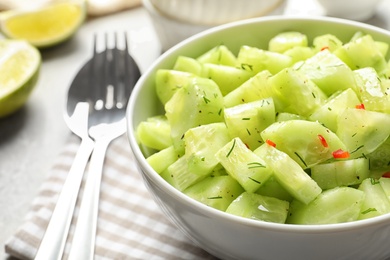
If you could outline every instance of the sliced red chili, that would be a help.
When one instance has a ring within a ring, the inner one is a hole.
[[[321,51],[325,50],[329,50],[329,47],[327,46],[325,46],[321,48]]]
[[[365,107],[363,103],[362,103],[360,104],[359,104],[355,106],[357,110],[358,109],[363,109],[364,111]]]
[[[390,172],[385,172],[382,176],[382,177],[389,178],[390,178]]]
[[[328,146],[328,144],[326,140],[322,135],[318,135],[318,137],[322,145],[327,148]]]
[[[266,143],[271,146],[276,147],[276,144],[272,141],[268,139],[267,138]]]
[[[345,159],[350,157],[350,155],[348,151],[345,151],[341,149],[339,149],[337,150],[332,153],[334,158],[339,159]]]

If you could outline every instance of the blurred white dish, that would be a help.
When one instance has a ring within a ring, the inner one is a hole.
[[[150,0],[154,7],[164,14],[174,19],[180,20],[184,22],[197,24],[210,25],[217,25],[238,20],[262,16],[269,13],[278,7],[285,0],[239,0],[241,1],[233,0]]]
[[[285,15],[304,16],[312,16],[310,15],[319,16],[323,16],[325,15],[325,11],[322,5],[321,6],[317,0],[287,0],[283,14]]]
[[[376,9],[378,5],[381,0],[317,0],[319,3],[325,10],[326,15],[336,17],[360,21],[365,21],[372,17],[375,13]]]
[[[163,14],[158,10],[154,7],[150,0],[142,0],[143,4],[151,18],[154,28],[159,39],[161,45],[162,51],[165,51],[177,43],[189,37],[190,36],[202,31],[211,27],[210,25],[199,25],[185,22],[174,19]]]

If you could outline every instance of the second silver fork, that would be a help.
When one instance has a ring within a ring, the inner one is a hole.
[[[124,50],[119,49],[117,43],[117,36],[115,35],[114,44],[114,48],[108,48],[107,34],[105,40],[105,50],[99,53],[97,49],[97,37],[94,38],[94,48],[95,64],[91,64],[91,79],[90,90],[95,92],[96,98],[91,100],[98,100],[91,104],[92,110],[90,111],[89,124],[89,135],[95,142],[95,146],[90,163],[75,230],[68,259],[93,259],[95,244],[97,226],[99,199],[100,189],[102,174],[106,151],[111,141],[125,133],[126,129],[125,117],[127,101],[136,82],[140,76],[140,72],[138,67],[129,53],[126,34],[124,42],[125,43]]]

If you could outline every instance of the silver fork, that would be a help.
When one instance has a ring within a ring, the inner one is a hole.
[[[125,111],[128,99],[134,86],[140,75],[139,69],[129,52],[126,33],[124,39],[124,50],[119,49],[117,43],[117,35],[114,36],[114,48],[108,48],[108,37],[106,33],[104,44],[104,50],[98,53],[97,36],[94,37],[93,57],[80,71],[76,76],[69,90],[68,96],[67,113],[73,117],[65,117],[70,127],[76,125],[78,132],[73,131],[81,137],[86,151],[79,156],[77,155],[71,168],[79,168],[73,171],[72,177],[68,176],[39,249],[35,259],[61,259],[63,253],[68,232],[83,172],[90,154],[94,148],[92,154],[76,227],[72,243],[69,259],[93,259],[97,223],[98,205],[102,172],[106,150],[111,141],[126,132]],[[73,112],[75,106],[78,113]],[[79,165],[74,167],[76,160]]]
[[[89,135],[95,142],[95,147],[91,159],[76,226],[68,259],[93,259],[94,255],[95,241],[97,225],[100,187],[105,156],[106,151],[111,141],[125,133],[126,129],[126,122],[125,118],[127,101],[136,82],[140,76],[140,72],[135,62],[129,54],[127,40],[125,36],[125,46],[124,50],[120,50],[117,45],[117,38],[115,35],[115,46],[111,49],[107,47],[107,34],[105,40],[105,50],[98,54],[96,36],[94,43],[94,56],[101,55],[101,59],[95,60],[102,63],[93,64],[94,76],[93,78],[99,86],[99,91],[95,92],[95,97],[89,105],[93,108],[90,114],[89,125]],[[101,77],[99,80],[99,72],[102,72]]]

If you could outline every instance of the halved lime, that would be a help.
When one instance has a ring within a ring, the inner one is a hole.
[[[41,62],[41,56],[39,51],[33,46],[26,41],[20,40],[0,40],[0,117],[4,117],[18,110],[25,103],[36,83],[39,74],[39,70]]]
[[[0,15],[0,24],[2,32],[9,38],[14,39],[22,39],[26,40],[33,45],[39,48],[48,47],[64,41],[72,36],[80,26],[84,20],[86,15],[85,1],[72,1],[68,2],[57,2],[34,9],[22,10],[13,10],[2,12]]]

